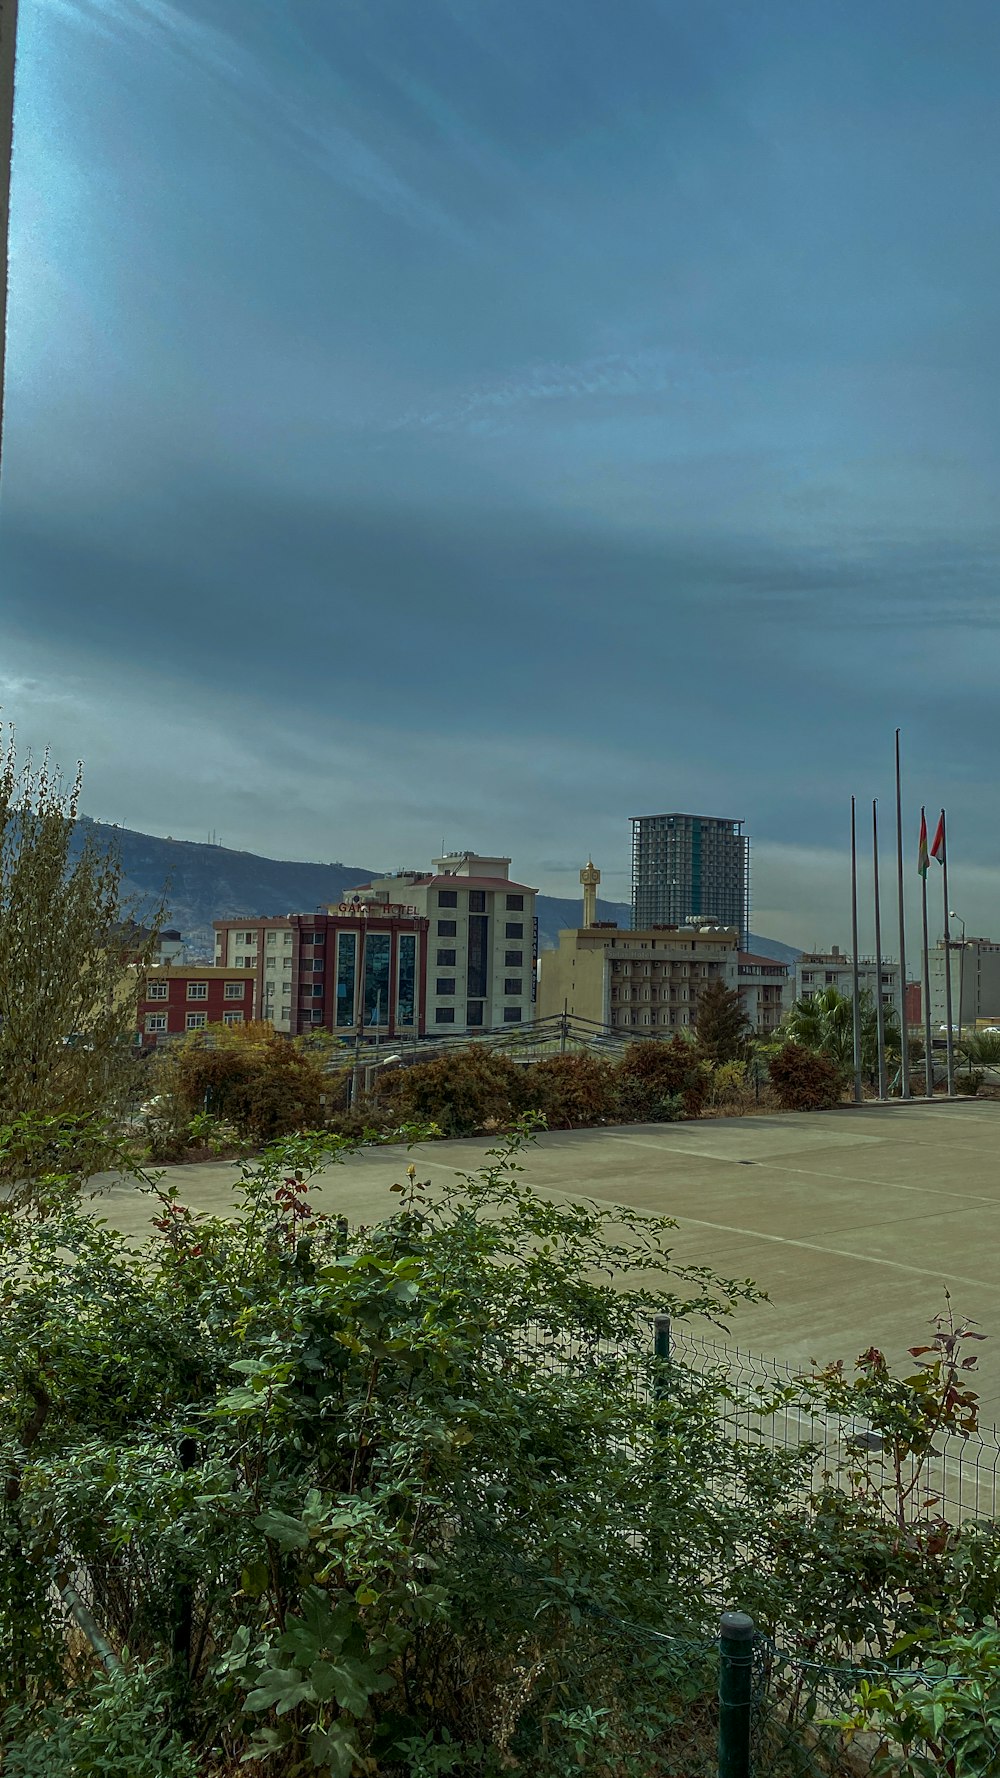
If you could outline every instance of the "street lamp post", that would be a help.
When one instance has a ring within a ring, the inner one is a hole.
[[[963,1032],[964,1000],[964,961],[966,945],[966,922],[953,910],[949,909],[949,919],[958,921],[962,928],[961,940],[951,948],[960,948],[960,983],[959,1006],[958,1035],[961,1044]]]

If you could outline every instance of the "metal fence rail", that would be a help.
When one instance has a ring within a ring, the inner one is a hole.
[[[674,1323],[670,1332],[670,1360],[695,1373],[722,1375],[731,1394],[719,1407],[727,1430],[738,1440],[772,1450],[788,1450],[807,1444],[815,1447],[814,1483],[824,1475],[834,1476],[862,1462],[877,1466],[881,1455],[881,1438],[867,1421],[826,1413],[804,1399],[801,1392],[802,1369],[689,1330],[685,1325]],[[995,1427],[983,1427],[965,1436],[945,1431],[934,1438],[934,1453],[923,1463],[926,1492],[935,1498],[935,1512],[955,1525],[965,1519],[993,1519],[1000,1510],[1000,1434]],[[765,1411],[765,1404],[779,1403]]]

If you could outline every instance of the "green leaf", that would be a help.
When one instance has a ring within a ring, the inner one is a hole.
[[[255,1528],[262,1531],[282,1548],[287,1549],[307,1547],[310,1541],[310,1535],[306,1526],[299,1520],[280,1511],[269,1510],[260,1514],[254,1521]]]

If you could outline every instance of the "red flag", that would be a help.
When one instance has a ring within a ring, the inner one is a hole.
[[[918,847],[918,859],[917,868],[920,875],[926,879],[928,867],[928,847],[926,817],[924,809],[921,809],[921,816]]]
[[[933,841],[930,848],[930,856],[936,859],[940,865],[944,863],[945,830],[945,814],[942,810]]]

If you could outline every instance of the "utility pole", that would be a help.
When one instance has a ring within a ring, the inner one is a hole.
[[[9,252],[9,221],[13,128],[17,0],[0,0],[0,472],[2,468],[6,330]]]

